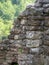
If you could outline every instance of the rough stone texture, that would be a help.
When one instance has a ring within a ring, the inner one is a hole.
[[[49,0],[37,0],[34,5],[31,5],[27,6],[26,10],[21,13],[18,17],[18,19],[17,17],[14,21],[14,25],[11,31],[9,37],[8,35],[8,39],[4,40],[1,42],[0,43],[0,65],[9,65],[13,62],[16,62],[20,65],[49,65]]]

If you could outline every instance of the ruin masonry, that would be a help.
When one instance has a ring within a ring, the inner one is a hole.
[[[8,39],[6,39],[1,42],[0,43],[0,65],[11,65],[12,62],[15,62],[19,64],[17,65],[49,65],[49,0],[38,0],[33,4],[35,5],[30,5],[26,7],[26,8],[14,21],[13,25],[14,25],[11,31],[10,32],[10,36],[9,34]]]

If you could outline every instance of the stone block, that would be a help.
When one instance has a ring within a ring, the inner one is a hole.
[[[10,33],[13,34],[17,34],[21,33],[21,28],[19,27],[18,29],[15,25],[16,28],[13,28]]]
[[[31,47],[33,48],[36,47],[40,47],[38,46],[42,45],[42,41],[40,40],[26,40],[26,47],[30,47],[31,49]]]
[[[49,39],[49,35],[47,35],[45,34],[44,38],[45,40],[43,41],[48,41]]]
[[[22,43],[23,43],[22,40],[14,40],[14,43],[16,47],[19,46],[17,47],[21,47]]]
[[[26,65],[26,62],[24,61],[18,61],[18,64],[21,65]]]
[[[39,20],[37,21],[32,19],[31,21],[30,17],[27,22],[28,26],[29,25],[37,26],[40,25],[40,21]],[[36,19],[38,16],[34,17],[36,16],[32,17]]]
[[[45,35],[49,35],[49,29],[47,28],[48,29],[44,31]]]
[[[43,46],[43,52],[44,54],[49,56],[49,46],[45,46],[47,45]]]
[[[39,20],[37,21],[42,20],[44,19],[44,17],[40,15],[36,16],[37,15],[33,16],[33,20]],[[40,25],[39,23],[38,25]]]
[[[14,35],[9,35],[8,38],[10,39],[14,39]]]
[[[37,16],[38,15],[43,15],[43,7],[39,7],[35,8],[35,9],[33,14]]]
[[[43,8],[49,8],[49,4],[45,4],[44,3]]]
[[[49,56],[46,56],[44,59],[44,65],[48,65],[49,63]]]
[[[43,31],[43,28],[40,26],[24,26],[21,28],[27,31]],[[46,29],[47,29],[47,28],[46,27]]]
[[[44,60],[43,57],[42,57],[38,55],[39,56],[34,56],[32,61],[33,61],[32,65],[43,65],[44,64]]]
[[[45,11],[45,14],[49,15],[49,8],[45,8],[44,13]]]
[[[22,61],[25,60],[25,61],[30,60],[34,57],[33,56],[32,54],[19,54],[18,57],[19,62],[21,59]]]
[[[31,54],[39,54],[40,48],[31,48],[30,51]]]
[[[49,27],[45,26],[44,27],[44,33],[46,33],[49,29]]]
[[[22,21],[21,19],[21,24],[24,25],[28,22],[26,21],[28,20],[24,19]]]
[[[49,46],[49,40],[44,40],[44,45],[45,45]]]
[[[18,34],[20,35],[15,35],[14,38],[15,40],[19,39],[22,40],[20,39],[25,39],[25,34]]]
[[[9,38],[0,42],[0,65],[11,65],[8,63],[17,62],[18,62],[18,65],[49,65],[49,0],[37,0],[34,5],[30,5],[25,9],[27,10],[22,11],[24,12],[20,14],[19,17],[17,17],[14,21],[14,25],[13,23],[14,26],[11,31],[9,36],[7,37]]]
[[[49,17],[47,17],[49,16],[45,17],[45,26],[48,26],[49,28]]]
[[[38,0],[40,4],[41,3],[45,4],[49,3],[49,0],[39,0],[41,1]]]
[[[26,38],[29,39],[41,39],[42,37],[42,32],[38,31],[27,31],[26,34]]]
[[[22,46],[24,47],[19,47],[17,52],[22,54],[25,53],[23,54],[27,53],[25,54],[29,53],[30,48],[28,48],[25,46],[26,47]]]
[[[29,19],[23,20],[22,18],[21,24],[24,25],[31,25],[36,26],[40,25],[40,21],[36,21],[35,19],[35,21],[30,19],[30,16],[29,18],[28,16]],[[35,16],[35,18],[36,18],[36,17]]]

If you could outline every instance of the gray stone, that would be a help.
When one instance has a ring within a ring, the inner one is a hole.
[[[45,4],[44,6],[43,4],[43,8],[49,8],[49,4]]]
[[[49,40],[44,40],[44,44],[49,46]]]
[[[49,63],[49,56],[46,56],[46,58],[44,58],[44,65],[48,65]]]
[[[42,41],[40,40],[26,40],[26,47],[39,47],[42,43]]]
[[[25,39],[25,34],[18,34],[20,35],[15,35],[14,38],[15,40],[20,39]]]
[[[49,0],[36,0],[36,2],[32,5],[27,6],[25,10],[15,19],[13,25],[14,25],[10,32],[10,35],[8,35],[8,38],[1,41],[0,42],[0,65],[11,65],[13,61],[14,62],[18,63],[18,65],[49,65]]]
[[[27,31],[43,31],[42,27],[40,26],[24,26],[21,28]],[[45,29],[47,29],[46,27]]]
[[[49,0],[37,0],[37,2],[42,3],[49,3]]]
[[[49,17],[45,17],[45,26],[48,26],[49,28]]]
[[[38,31],[27,31],[26,34],[26,38],[31,39],[41,39],[42,37],[42,32]]]
[[[49,29],[48,27],[46,31],[44,31],[45,35],[49,35]]]
[[[39,54],[39,49],[41,48],[31,48],[30,51],[30,53],[35,54]]]
[[[44,54],[49,56],[49,46],[44,45],[43,47],[44,53],[43,51]]]

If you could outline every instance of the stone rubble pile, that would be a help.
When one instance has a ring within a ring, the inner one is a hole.
[[[21,13],[18,17],[18,19],[17,17],[14,21],[14,24],[12,25],[14,25],[11,31],[9,37],[8,35],[8,39],[3,41],[1,45],[0,43],[0,57],[1,61],[0,59],[0,65],[9,65],[13,62],[17,62],[18,64],[19,65],[49,65],[49,0],[37,0],[34,5],[31,5],[27,6],[26,10]]]

